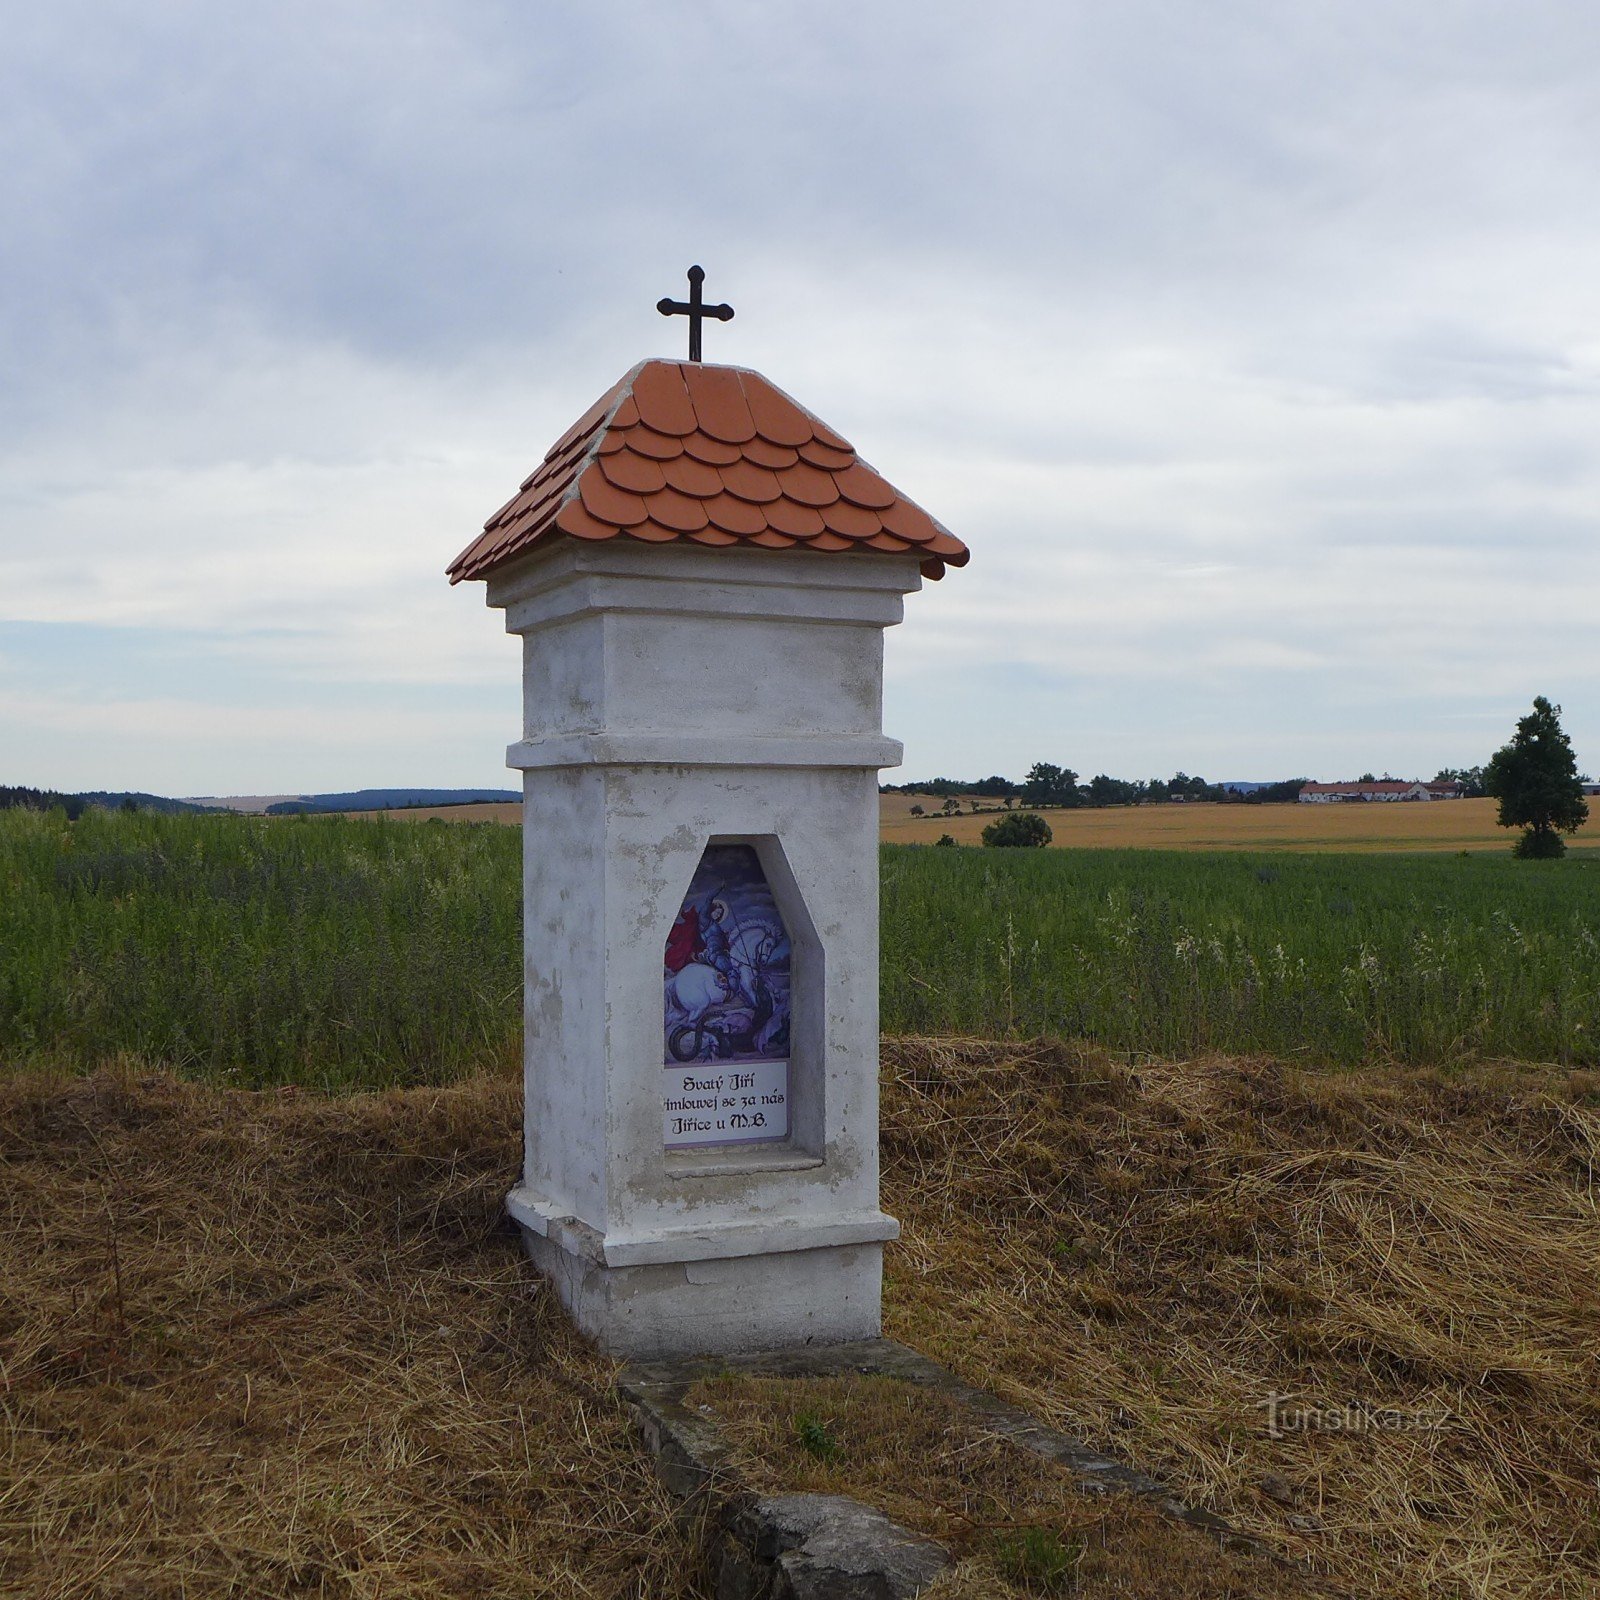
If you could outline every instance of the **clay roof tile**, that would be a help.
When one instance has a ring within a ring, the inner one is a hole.
[[[640,494],[654,493],[667,485],[668,477],[662,463],[626,449],[599,458],[602,471],[608,480],[618,488]],[[678,457],[666,465],[675,469],[684,458]]]
[[[758,459],[750,447],[761,441],[753,440],[744,445],[728,443],[701,432],[684,439],[684,451],[698,460],[713,465],[728,465],[743,459],[749,459],[763,465],[771,465]]]
[[[883,531],[881,521],[874,512],[857,506],[842,498],[821,509],[822,518],[830,532],[855,539],[869,539]]]
[[[704,499],[720,494],[723,488],[723,476],[716,467],[701,462],[687,452],[664,465],[665,482],[678,491]]]
[[[738,448],[742,457],[756,465],[776,470],[793,466],[800,458],[797,450],[791,447],[772,443],[759,435]]]
[[[879,509],[892,505],[898,497],[893,489],[876,474],[856,459],[835,473],[834,481],[842,497],[860,507]]]
[[[763,509],[754,503],[723,493],[710,498],[705,503],[708,516],[717,527],[732,534],[749,536],[767,529],[768,519]]]
[[[699,430],[728,444],[741,444],[755,437],[756,429],[736,371],[729,368],[689,363],[683,369]]]
[[[680,437],[696,432],[698,425],[697,414],[677,364],[664,362],[650,362],[640,369],[634,381],[632,394],[637,406],[639,420],[658,433]]]
[[[658,460],[670,460],[683,453],[684,445],[682,439],[657,432],[642,424],[628,431],[624,436],[627,448]]]
[[[610,483],[599,466],[592,466],[580,476],[578,486],[585,508],[594,518],[620,528],[628,528],[643,522],[650,514],[645,499],[638,495],[618,489]]]
[[[734,368],[651,361],[643,363],[604,395],[570,428],[449,568],[452,582],[483,577],[546,538],[564,536],[593,541],[622,538],[658,543],[687,540],[709,548],[743,545],[769,549],[915,551],[927,578],[967,561],[966,546],[859,459],[847,441],[756,373]]]
[[[819,511],[814,508],[784,498],[766,508],[768,526],[779,533],[807,540],[822,534],[826,526]]]
[[[760,375],[752,372],[741,373],[741,386],[757,432],[762,439],[775,446],[794,447],[811,441],[814,437],[813,421],[807,414],[781,394]]]
[[[647,502],[650,520],[686,534],[705,528],[709,519],[702,500],[694,495],[685,494],[670,486],[648,497]]]
[[[783,473],[781,480],[783,496],[803,504],[819,507],[829,504],[840,497],[838,488],[831,473],[801,461]]]
[[[798,446],[798,454],[805,462],[828,471],[836,471],[850,466],[856,459],[853,451],[839,449],[817,440],[812,440]]]
[[[720,468],[720,486],[739,498],[758,503],[770,503],[787,493],[785,483],[771,471],[743,460]]]

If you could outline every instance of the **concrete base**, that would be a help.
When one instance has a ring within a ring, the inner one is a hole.
[[[537,1269],[549,1279],[577,1326],[610,1355],[653,1360],[812,1345],[828,1345],[878,1337],[881,1330],[882,1243],[872,1242],[724,1258],[612,1267],[522,1225],[524,1244]]]

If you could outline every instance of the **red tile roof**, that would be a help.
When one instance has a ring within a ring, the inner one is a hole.
[[[849,443],[755,372],[731,367],[652,360],[640,364],[604,396],[552,447],[542,464],[447,569],[452,582],[482,578],[540,541],[560,535],[594,541],[625,537],[651,543],[687,541],[701,545],[915,553],[929,579],[969,560],[963,543],[861,461]]]

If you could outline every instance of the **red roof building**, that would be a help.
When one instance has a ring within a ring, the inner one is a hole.
[[[1442,797],[1433,792],[1432,787],[1418,780],[1407,781],[1384,779],[1361,782],[1323,783],[1307,783],[1302,786],[1298,798],[1301,803],[1368,801],[1386,802],[1405,801],[1425,801]]]
[[[935,580],[970,557],[963,543],[860,459],[848,441],[757,373],[741,368],[653,359],[639,364],[590,408],[447,570],[452,583],[483,577],[540,543],[563,537],[588,541],[627,539],[648,543],[688,542],[702,546],[915,553],[924,576]]]

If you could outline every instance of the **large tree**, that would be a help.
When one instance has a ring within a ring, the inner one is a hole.
[[[1572,833],[1587,819],[1588,811],[1570,742],[1559,723],[1561,708],[1542,696],[1535,697],[1532,712],[1519,720],[1514,738],[1494,755],[1483,772],[1484,791],[1499,801],[1499,826],[1525,829],[1513,852],[1524,859],[1562,856],[1566,847],[1561,833]]]
[[[1020,794],[1023,803],[1031,805],[1076,805],[1082,799],[1077,787],[1077,773],[1071,769],[1041,762],[1031,768],[1021,787]]]

